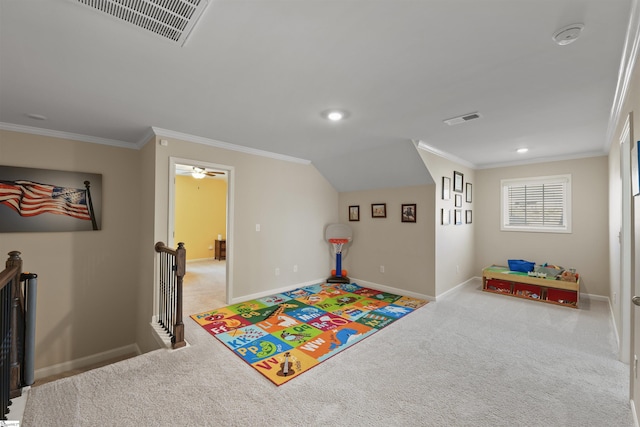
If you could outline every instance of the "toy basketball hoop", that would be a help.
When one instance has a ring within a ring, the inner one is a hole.
[[[326,234],[327,241],[332,245],[336,260],[335,270],[331,272],[332,274],[327,280],[328,283],[350,283],[350,279],[346,275],[346,271],[342,269],[342,252],[343,246],[349,243],[352,238],[351,228],[344,224],[332,224],[327,227]]]
[[[336,253],[341,253],[343,245],[349,242],[350,240],[351,239],[341,238],[330,238],[329,241],[333,246],[335,254]]]

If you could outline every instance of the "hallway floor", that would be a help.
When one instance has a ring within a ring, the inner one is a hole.
[[[183,284],[183,322],[191,315],[215,308],[226,306],[226,261],[207,259],[208,260],[187,261],[186,272]]]

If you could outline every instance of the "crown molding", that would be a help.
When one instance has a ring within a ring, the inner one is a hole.
[[[238,145],[215,140],[207,138],[173,131],[155,127],[151,127],[153,132],[157,137],[164,137],[176,139],[210,146],[264,157],[307,165],[311,164],[311,161],[290,156],[266,151]]]
[[[587,158],[607,156],[607,153],[603,151],[594,151],[588,152],[561,156],[547,157],[540,157],[524,160],[520,160],[516,161],[486,164],[477,165],[477,170],[499,168],[506,167],[528,165],[533,164],[557,162],[558,161],[565,161],[582,159]]]
[[[135,143],[128,142],[78,134],[15,124],[0,122],[0,130],[4,130],[37,135],[99,144],[131,149],[141,149],[151,140],[156,137],[167,137],[229,150],[280,160],[307,165],[311,164],[311,161],[294,157],[224,142],[197,136],[154,127],[150,127],[140,139]]]
[[[78,134],[35,127],[0,122],[0,129],[5,130],[37,135],[84,142],[100,144],[132,149],[137,148],[135,144],[128,142]]]
[[[153,128],[149,127],[143,136],[136,144],[136,148],[141,149],[150,141],[153,139],[155,139],[156,135],[154,132]]]
[[[478,169],[477,165],[474,164],[449,153],[446,152],[431,146],[420,140],[411,140],[418,148],[431,153],[435,155],[453,162],[467,167],[473,169]]]
[[[628,94],[629,85],[638,56],[640,40],[640,10],[638,6],[638,0],[632,0],[629,21],[625,38],[625,42],[621,59],[616,90],[609,120],[604,149],[608,153],[613,142],[615,132],[617,128],[622,112],[623,106]]]
[[[559,161],[565,161],[596,157],[605,156],[608,154],[603,151],[595,151],[562,156],[544,157],[539,157],[530,159],[507,162],[480,164],[476,165],[465,160],[433,147],[419,140],[412,140],[417,147],[418,148],[429,152],[440,157],[470,168],[474,170],[490,169],[523,165],[554,162]]]

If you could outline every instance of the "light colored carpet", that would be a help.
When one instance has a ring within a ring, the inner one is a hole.
[[[253,426],[633,426],[628,400],[628,367],[617,360],[608,306],[605,302],[581,300],[581,310],[577,310],[481,292],[478,279],[459,290],[418,310],[281,387],[277,387],[243,362],[190,319],[186,319],[186,334],[191,346],[177,351],[159,350],[115,364],[33,388],[26,405],[23,426]]]
[[[183,284],[183,317],[186,319],[189,315],[206,311],[215,308],[226,306],[226,261],[214,260],[200,260],[187,262],[186,273]]]

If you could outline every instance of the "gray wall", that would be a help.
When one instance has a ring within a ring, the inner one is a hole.
[[[429,185],[339,193],[340,222],[351,225],[354,237],[344,261],[344,265],[351,277],[408,291],[425,296],[435,297],[435,265],[434,205],[435,185]],[[401,204],[416,203],[416,223],[401,223]],[[371,218],[371,203],[386,203],[387,211],[387,218]],[[348,221],[348,207],[351,205],[360,205],[360,221]],[[379,272],[382,264],[385,268],[385,273]]]
[[[168,148],[159,146],[154,136],[140,151],[48,137],[0,130],[0,157],[5,165],[101,173],[103,177],[103,221],[101,231],[45,233],[0,233],[0,254],[19,249],[25,260],[25,269],[39,274],[36,338],[36,370],[48,374],[70,369],[124,352],[149,351],[159,347],[151,332],[150,322],[153,311],[155,256],[152,248],[157,241],[168,242],[168,183],[170,155],[233,166],[236,171],[235,194],[234,243],[228,259],[233,259],[232,275],[234,279],[233,296],[237,298],[326,277],[331,260],[323,234],[326,224],[338,221],[338,194],[313,166],[266,158],[182,141],[170,140]],[[255,232],[255,223],[261,223],[262,232]],[[276,266],[282,271],[278,277],[274,273]],[[293,272],[293,264],[298,264],[298,273]]]
[[[169,157],[197,160],[234,167],[235,181],[231,177],[229,185],[232,189],[234,212],[227,238],[227,260],[233,280],[232,298],[236,299],[260,293],[326,277],[330,259],[324,239],[324,230],[327,224],[338,221],[338,193],[317,170],[314,166],[253,155],[170,138],[162,138],[168,141],[167,147],[155,143],[155,221],[154,240],[168,241]],[[262,230],[256,233],[256,224],[260,224]],[[275,275],[275,268],[280,268],[280,276]],[[298,272],[293,272],[294,264],[298,266]]]
[[[135,350],[136,332],[135,325],[139,301],[137,292],[140,267],[140,197],[141,193],[139,159],[139,151],[55,138],[0,130],[0,162],[5,165],[72,171],[86,171],[103,175],[102,229],[98,231],[29,233],[0,233],[0,253],[3,265],[8,251],[17,250],[23,253],[24,269],[38,274],[38,287],[35,368],[42,368],[92,356],[100,353],[118,351],[131,352]]]
[[[477,212],[474,220],[476,229],[475,250],[475,273],[480,276],[482,268],[492,264],[506,265],[508,259],[524,259],[541,264],[546,262],[569,268],[576,268],[581,276],[581,292],[603,296],[609,294],[608,221],[608,158],[603,156],[582,159],[481,170],[476,171],[475,201]],[[500,179],[557,175],[569,173],[572,177],[572,233],[549,233],[500,231]]]
[[[433,206],[434,212],[433,222],[435,229],[435,276],[436,296],[442,295],[476,275],[475,262],[474,242],[477,225],[476,218],[478,214],[477,191],[478,186],[475,179],[475,171],[469,168],[424,150],[418,149],[419,153],[432,176],[435,183],[434,196],[435,202]],[[472,183],[472,203],[467,203],[463,194],[463,204],[461,208],[463,216],[463,225],[454,225],[454,194],[452,190],[450,200],[442,200],[442,177],[451,177],[451,186],[453,191],[453,171],[462,172],[465,183]],[[441,209],[447,209],[451,211],[451,223],[447,225],[441,225]],[[473,220],[471,224],[464,223],[464,210],[472,210]]]

